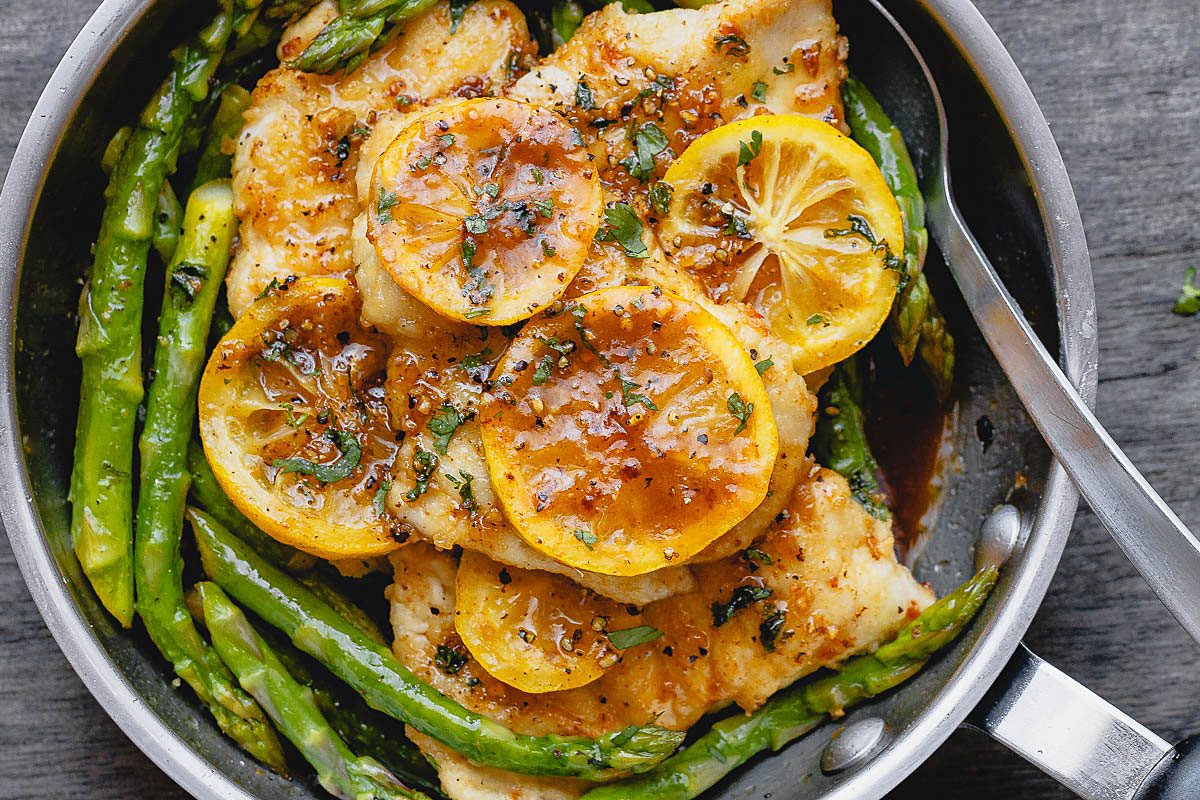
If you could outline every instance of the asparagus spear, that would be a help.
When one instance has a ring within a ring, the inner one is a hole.
[[[262,704],[280,730],[314,768],[320,785],[335,796],[344,800],[429,800],[425,795],[407,788],[374,759],[355,755],[333,729],[319,709],[311,691],[294,680],[268,645],[254,630],[245,616],[214,583],[203,582],[197,585],[207,626],[217,650],[236,675],[242,686]]]
[[[243,113],[250,103],[251,95],[247,90],[235,84],[227,85],[221,92],[218,105],[212,122],[209,127],[206,140],[200,153],[192,186],[197,187],[211,180],[230,176],[232,158],[225,151],[225,141],[236,139],[243,125]]]
[[[561,0],[551,8],[551,33],[552,47],[556,49],[572,37],[584,18],[585,12],[580,3],[575,0]]]
[[[253,756],[279,772],[286,768],[282,749],[261,709],[233,683],[232,676],[195,628],[184,604],[180,539],[189,480],[186,465],[186,450],[196,411],[196,392],[205,357],[208,328],[215,299],[227,265],[236,225],[232,207],[232,193],[226,180],[203,185],[188,200],[182,237],[169,267],[154,359],[155,377],[149,391],[144,429],[140,440],[141,478],[134,548],[134,570],[138,611],[153,642],[213,714],[220,728]]]
[[[883,520],[891,519],[891,515],[878,481],[879,468],[866,437],[863,407],[865,400],[865,386],[864,363],[855,355],[835,366],[820,394],[820,411],[811,445],[812,452],[819,462],[837,472],[847,479],[853,496],[871,515]]]
[[[106,203],[96,244],[92,272],[80,299],[80,323],[76,351],[83,364],[70,498],[72,503],[72,534],[76,555],[102,603],[124,627],[131,624],[134,608],[132,548],[132,455],[137,408],[143,396],[140,331],[146,260],[152,237],[156,200],[177,156],[185,122],[197,102],[206,96],[210,79],[226,47],[233,24],[232,0],[222,0],[220,14],[195,37],[172,52],[174,68],[146,107],[117,160],[106,191]]]
[[[927,279],[922,270],[928,246],[928,236],[925,226],[925,206],[915,169],[901,133],[888,117],[877,101],[860,81],[850,76],[843,85],[845,115],[854,139],[870,153],[880,169],[902,212],[905,238],[905,283],[893,306],[887,329],[905,364],[909,364],[918,353],[941,401],[946,401],[952,387],[955,356],[954,341],[946,326],[946,322],[929,290]]]
[[[311,43],[287,65],[309,72],[328,73],[344,67],[348,72],[358,65],[382,35],[385,27],[410,20],[434,5],[437,0],[352,0],[342,4],[342,12],[322,29]]]
[[[182,214],[182,209],[169,181],[164,180],[157,200],[153,225],[152,244],[164,263],[170,261],[179,237]],[[110,140],[101,158],[101,168],[105,174],[111,176],[132,134],[132,128],[126,126],[119,129]]]
[[[356,692],[325,674],[319,677],[313,670],[325,671],[272,628],[261,633],[292,677],[311,690],[319,708],[334,729],[354,752],[373,757],[406,784],[436,796],[442,796],[437,773],[433,766],[408,739],[402,723],[370,708]]]
[[[679,753],[642,775],[591,790],[581,800],[691,800],[760,752],[779,749],[818,726],[826,716],[841,717],[846,709],[895,687],[919,671],[936,652],[954,640],[981,607],[997,578],[997,568],[990,565],[945,597],[930,606],[891,641],[881,646],[875,653],[851,659],[838,673],[782,692],[753,714],[732,716],[713,725],[712,729]]]
[[[200,445],[193,441],[188,448],[188,468],[191,478],[191,494],[194,500],[222,525],[230,530],[272,564],[292,572],[301,572],[311,569],[315,564],[315,557],[278,542],[260,530],[235,507],[222,490]]]
[[[208,515],[191,508],[188,513],[207,575],[242,604],[285,634],[299,647],[360,693],[371,706],[446,744],[476,763],[520,773],[603,780],[648,769],[670,754],[682,740],[684,734],[652,726],[632,727],[594,739],[549,735],[536,737],[518,734],[440,694],[399,663],[387,648],[372,641],[285,573],[270,565]]]

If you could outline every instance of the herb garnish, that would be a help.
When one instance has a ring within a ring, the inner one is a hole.
[[[445,645],[438,645],[436,649],[435,658],[435,664],[443,673],[450,675],[456,674],[467,664],[467,656],[457,647],[449,647]]]
[[[623,404],[627,409],[634,405],[640,404],[646,409],[650,411],[658,411],[658,406],[644,394],[634,391],[643,387],[639,384],[625,379],[622,375],[619,370],[614,369],[620,384]]]
[[[658,213],[665,216],[668,212],[669,207],[673,193],[673,186],[663,181],[658,181],[649,188],[648,193],[650,203],[653,209]]]
[[[576,106],[582,110],[592,110],[596,109],[594,98],[592,91],[586,80],[581,78],[576,85],[575,102]]]
[[[612,645],[619,650],[624,650],[659,639],[663,636],[662,631],[650,626],[639,626],[632,628],[607,632],[606,636]]]
[[[427,427],[434,437],[433,448],[439,455],[446,455],[449,443],[457,429],[465,422],[466,416],[451,404],[444,402],[427,422]]]
[[[415,475],[415,485],[404,494],[405,499],[411,502],[416,500],[428,490],[429,483],[433,476],[438,462],[437,456],[418,447],[414,451],[412,463]]]
[[[1172,310],[1176,314],[1182,316],[1193,316],[1200,312],[1200,289],[1195,284],[1197,270],[1194,266],[1187,270],[1181,293],[1175,302]]]
[[[755,368],[759,375],[761,376],[774,365],[773,360],[769,357],[756,363],[755,364]]]
[[[598,539],[596,535],[587,529],[575,529],[573,532],[574,537],[584,544],[589,550],[593,549],[593,546],[597,543]]]
[[[647,258],[648,250],[642,239],[643,227],[642,223],[630,206],[624,203],[616,203],[605,209],[605,220],[608,226],[600,230],[596,237],[602,241],[613,240],[620,244],[629,258]]]
[[[770,555],[755,547],[749,547],[744,551],[743,556],[748,562],[752,562],[759,565],[766,566],[771,566],[774,562]]]
[[[336,446],[341,454],[338,460],[330,465],[318,464],[308,459],[296,457],[275,460],[271,464],[285,473],[297,473],[315,476],[323,484],[333,483],[349,476],[360,462],[362,451],[356,437],[352,433],[330,426],[325,432],[325,438]]]
[[[906,287],[908,277],[903,258],[896,256],[886,240],[878,240],[875,234],[866,218],[856,214],[849,214],[848,219],[848,227],[841,229],[827,229],[824,233],[825,238],[829,239],[849,236],[860,236],[868,242],[871,251],[882,253],[884,268],[899,272],[900,278],[897,288],[898,293]]]
[[[621,161],[621,165],[628,171],[631,176],[643,182],[653,175],[655,164],[655,156],[667,149],[669,143],[667,138],[660,128],[650,121],[640,126],[633,135],[634,153],[625,159]]]
[[[766,652],[774,652],[786,618],[786,610],[778,609],[765,616],[759,628],[760,642]]]
[[[787,63],[782,67],[773,67],[773,73],[776,75],[781,75],[790,73],[795,70],[795,65],[791,63]]]
[[[808,325],[816,325],[825,322],[825,318],[824,315],[818,312],[819,313],[814,313],[807,318],[806,323]]]
[[[740,423],[734,434],[741,433],[748,425],[749,419],[754,410],[754,403],[748,403],[735,391],[727,398],[727,408],[730,414]]]
[[[532,375],[531,381],[533,386],[539,386],[544,385],[551,375],[554,359],[548,355],[544,355],[540,360]]]
[[[391,211],[398,203],[398,197],[396,193],[384,187],[380,187],[377,205],[377,217],[378,223],[382,225],[389,224],[393,221]]]
[[[739,141],[739,153],[737,162],[737,166],[741,167],[749,164],[754,158],[758,156],[761,150],[763,139],[762,133],[758,130],[752,130],[749,144]]]
[[[473,492],[473,485],[474,475],[460,469],[457,476],[447,472],[445,476],[458,490],[460,498],[460,508],[470,512],[474,515],[478,508],[478,504]]]
[[[187,302],[193,301],[202,288],[208,271],[204,265],[188,262],[181,262],[171,271],[171,283],[172,287],[182,292]]]
[[[755,81],[752,90],[752,95],[755,100],[761,103],[766,103],[766,92],[768,87],[766,83],[761,81]]]
[[[742,57],[746,55],[750,52],[750,46],[742,37],[732,34],[728,34],[716,38],[714,41],[715,48],[717,52],[736,57]]]
[[[773,593],[771,589],[767,587],[748,585],[742,585],[734,589],[729,601],[724,603],[716,602],[712,603],[711,608],[713,623],[716,628],[725,624],[739,611],[748,607],[753,603],[770,597]]]
[[[373,507],[378,517],[383,517],[386,512],[386,501],[387,495],[390,490],[392,483],[390,477],[385,477],[381,482],[373,497]]]
[[[437,136],[442,143],[443,145],[447,147],[451,146],[455,143],[456,139],[455,135],[452,133],[448,133]]]

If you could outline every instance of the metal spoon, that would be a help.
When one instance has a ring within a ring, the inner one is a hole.
[[[917,105],[923,114],[905,113],[906,119],[921,120],[913,134],[923,145],[919,168],[927,204],[928,225],[979,328],[1039,431],[1097,516],[1166,607],[1195,640],[1200,643],[1200,542],[1171,510],[1111,438],[1037,337],[964,221],[954,201],[948,165],[948,130],[946,114],[935,80],[911,38],[893,16],[875,0],[868,0],[907,46],[913,65],[891,65],[908,79],[903,81],[904,105]],[[936,119],[936,130],[928,123]]]

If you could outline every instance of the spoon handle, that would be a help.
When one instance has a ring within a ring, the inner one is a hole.
[[[1040,341],[966,225],[951,198],[948,175],[944,172],[928,198],[928,219],[933,234],[977,324],[1039,431],[1094,512],[1165,606],[1196,641],[1200,643],[1200,542],[1171,510],[1111,438]]]

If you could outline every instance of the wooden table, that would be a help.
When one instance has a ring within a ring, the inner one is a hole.
[[[1020,65],[1051,124],[1074,183],[1091,247],[1101,326],[1100,418],[1182,518],[1196,530],[1200,523],[1200,318],[1182,319],[1169,312],[1187,266],[1200,266],[1200,23],[1194,0],[979,0],[979,5]],[[1026,639],[1032,648],[1171,741],[1200,730],[1200,704],[1195,700],[1200,651],[1171,620],[1089,511],[1080,511],[1057,577]],[[80,797],[113,800],[186,796],[129,742],[101,710],[61,655],[27,593],[5,538],[0,539],[0,798]],[[96,0],[8,1],[0,33],[0,177],[5,173],[24,123],[58,59],[96,5]],[[980,734],[961,731],[894,793],[895,798],[1034,800],[1069,797],[1066,791]]]

